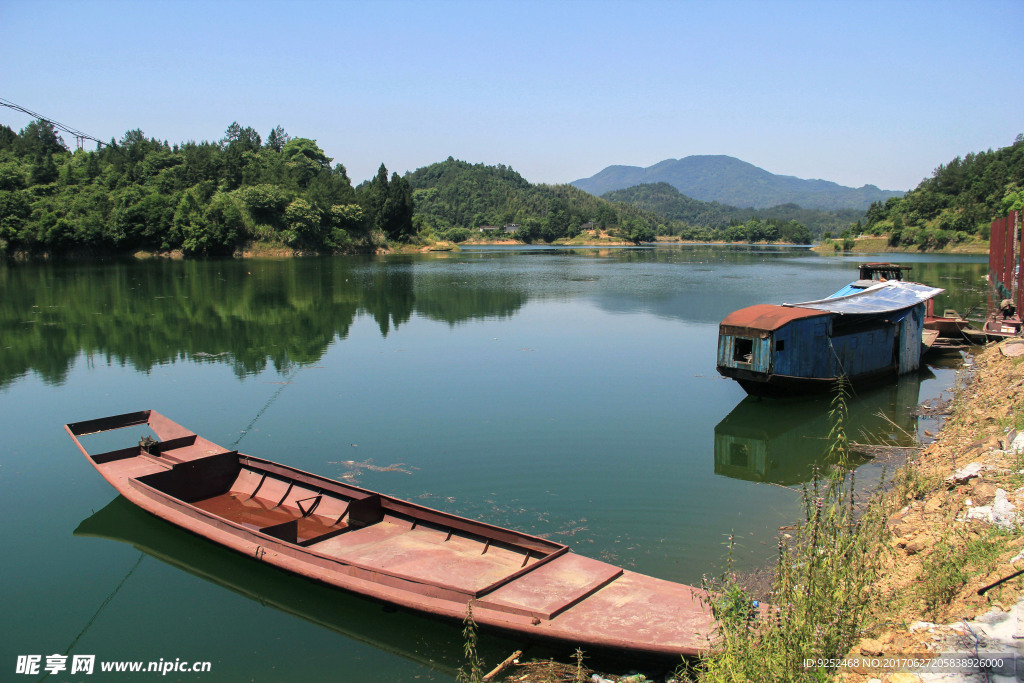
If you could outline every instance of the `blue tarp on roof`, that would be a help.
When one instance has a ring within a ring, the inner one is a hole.
[[[799,303],[785,303],[784,306],[806,308],[841,314],[875,314],[892,312],[915,306],[941,293],[945,290],[921,284],[899,281],[888,281],[879,283],[852,293],[825,299]]]

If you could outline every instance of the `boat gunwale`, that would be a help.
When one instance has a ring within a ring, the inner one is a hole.
[[[215,541],[204,530],[211,529],[222,529],[234,536],[257,543],[264,549],[286,550],[290,556],[331,572],[339,572],[357,579],[373,581],[373,576],[387,577],[411,584],[436,588],[455,594],[446,599],[462,596],[467,600],[479,598],[568,552],[567,546],[520,569],[483,588],[472,591],[440,582],[428,581],[423,578],[391,571],[316,551],[314,545],[304,547],[270,535],[258,529],[251,529],[241,524],[207,511],[133,478],[126,481],[144,496],[163,506],[175,508],[190,518],[200,522],[204,526],[187,526],[183,528]],[[338,567],[349,567],[365,573],[369,576],[357,576],[344,571]],[[417,594],[421,592],[398,586],[391,587]],[[159,511],[150,510],[160,518]]]
[[[510,546],[509,550],[525,552],[524,563],[520,568],[477,590],[469,590],[439,581],[431,581],[412,575],[387,570],[316,550],[315,543],[305,546],[270,535],[265,528],[253,529],[231,519],[211,512],[132,476],[110,482],[122,495],[128,487],[135,489],[158,505],[178,509],[201,525],[188,529],[208,538],[207,530],[222,529],[236,536],[255,539],[264,545],[286,549],[299,558],[320,559],[314,564],[327,571],[339,571],[338,567],[348,567],[376,576],[387,577],[415,585],[432,587],[471,599],[479,598],[568,553],[567,545],[514,530],[466,518],[360,487],[344,483],[293,467],[218,446],[223,451],[206,457],[232,455],[240,468],[317,488],[317,495],[332,494],[351,498],[353,494],[379,497],[382,509],[395,516],[403,516],[413,520],[413,529],[420,522],[478,537],[486,541],[488,547],[494,542]],[[116,430],[145,424],[152,427],[152,419],[168,420],[156,411],[146,410],[91,420],[64,424],[65,428],[80,450],[98,471],[109,461],[105,456],[117,455],[116,460],[132,457],[141,457],[171,469],[182,463],[147,454],[137,446],[92,455],[79,440],[78,436]],[[201,439],[197,433],[186,430],[190,436]],[[180,436],[157,443],[181,440]],[[187,462],[194,463],[206,458],[199,458]],[[160,517],[159,509],[150,511]]]
[[[560,642],[585,642],[591,646],[658,656],[699,655],[704,641],[695,636],[674,642],[638,638],[636,633],[619,633],[600,629],[583,634],[557,620],[590,599],[590,592],[549,615],[531,608],[487,602],[486,595],[563,556],[575,556],[568,545],[462,517],[327,478],[272,461],[225,449],[152,410],[147,410],[63,425],[69,436],[91,465],[128,501],[162,521],[225,548],[302,577],[363,596],[445,618],[463,619],[465,605],[481,597],[485,598],[474,605],[478,623],[512,634]],[[409,577],[316,551],[315,544],[306,547],[262,532],[207,510],[140,480],[158,472],[151,470],[137,475],[104,466],[117,460],[136,459],[169,470],[182,468],[210,458],[232,458],[240,467],[258,471],[264,466],[278,470],[267,474],[281,478],[293,474],[308,484],[329,484],[337,495],[348,491],[380,497],[381,506],[394,516],[413,517],[417,512],[435,518],[426,522],[437,526],[440,520],[462,522],[475,535],[486,538],[480,531],[491,531],[530,541],[555,550],[486,587],[472,591],[416,577]],[[151,453],[142,447],[119,449],[94,456],[81,443],[77,436],[126,428],[147,424],[163,443],[192,435],[210,450],[198,457],[182,454],[185,459]],[[643,589],[657,594],[660,583],[687,589],[690,601],[699,600],[700,589],[618,568],[616,579],[593,588],[599,594],[617,580],[640,581]],[[705,626],[692,621],[709,619],[704,607],[698,610],[686,609],[684,624],[699,633]],[[119,457],[98,463],[95,458],[116,453]]]
[[[273,461],[242,453],[238,453],[239,462],[244,466],[250,466],[255,470],[283,477],[289,482],[292,475],[301,475],[294,480],[307,484],[321,485],[327,483],[326,489],[337,487],[341,489],[334,492],[344,495],[347,490],[380,497],[382,507],[395,513],[405,515],[424,522],[443,525],[447,522],[455,522],[458,530],[477,535],[483,538],[520,546],[531,551],[553,553],[568,549],[567,545],[529,534],[471,519],[418,504],[375,491],[344,483]]]

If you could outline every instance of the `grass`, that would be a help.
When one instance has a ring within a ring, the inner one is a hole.
[[[954,609],[974,582],[995,581],[1008,557],[1019,550],[1021,530],[985,529],[955,523],[954,517],[961,508],[954,504],[965,492],[948,489],[937,473],[929,474],[920,461],[910,462],[897,472],[885,497],[879,488],[865,505],[855,502],[855,476],[848,466],[846,391],[841,387],[833,401],[827,461],[838,464],[818,474],[803,487],[802,522],[794,529],[787,529],[793,538],[780,538],[768,606],[758,605],[732,572],[731,561],[724,576],[704,582],[712,597],[708,602],[718,624],[706,655],[676,672],[680,680],[695,680],[701,683],[735,683],[750,681],[831,681],[837,670],[804,666],[804,660],[843,659],[871,629],[892,622],[893,615],[923,613],[940,616]],[[890,515],[912,501],[923,510],[923,501],[938,494],[953,497],[939,508],[946,519],[929,521],[932,544],[913,559],[893,552],[886,523]],[[964,431],[973,429],[979,412],[976,397],[958,379],[950,422],[960,422]],[[906,589],[887,585],[886,566],[918,563]],[[1016,489],[1024,482],[1024,455],[1017,456],[1007,477]],[[1024,410],[1008,413],[1005,425],[1024,431]],[[581,652],[574,673],[563,668],[559,680],[574,680],[583,669]],[[530,676],[529,680],[557,680]]]
[[[478,642],[478,628],[474,620],[472,612],[472,600],[468,604],[462,633],[464,643],[463,648],[465,663],[457,672],[456,680],[460,683],[482,683],[485,672],[485,664],[480,658],[477,650]]]
[[[842,658],[861,637],[861,628],[872,604],[871,583],[881,569],[879,548],[886,533],[882,506],[876,502],[859,514],[854,507],[855,475],[845,467],[848,460],[846,393],[841,385],[832,404],[829,460],[838,463],[831,471],[817,474],[803,490],[803,519],[789,542],[779,541],[776,572],[767,609],[755,610],[753,601],[731,574],[705,585],[718,597],[710,603],[718,624],[710,653],[701,659],[694,674],[704,683],[751,681],[808,681],[829,680],[833,671],[804,666],[805,660]]]

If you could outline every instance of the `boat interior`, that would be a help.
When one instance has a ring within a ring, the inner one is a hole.
[[[144,440],[135,446],[95,455],[83,451],[109,480],[120,473],[137,488],[148,488],[194,507],[203,513],[323,556],[372,571],[473,596],[480,596],[569,551],[563,544],[455,516],[228,450],[188,432],[165,440]],[[74,439],[99,426],[105,431],[130,425],[77,423],[67,426]],[[147,415],[147,419],[158,435],[168,435]]]

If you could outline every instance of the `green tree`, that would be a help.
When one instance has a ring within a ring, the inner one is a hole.
[[[394,173],[388,185],[387,196],[383,208],[383,227],[390,240],[405,240],[415,234],[412,222],[414,207],[411,188],[408,181]]]
[[[284,213],[284,228],[282,235],[286,243],[292,246],[300,246],[304,245],[319,246],[323,241],[323,234],[321,228],[322,214],[318,209],[302,198],[297,198],[288,205]]]
[[[209,202],[208,208],[204,209],[198,192],[191,190],[186,192],[174,215],[174,225],[181,238],[181,247],[184,254],[191,256],[217,256],[231,253],[242,236],[244,229],[241,214],[228,194],[216,193]]]
[[[14,161],[9,161],[4,163],[0,163],[0,191],[13,191],[25,188],[25,174],[20,164]]]
[[[290,141],[291,137],[287,135],[282,127],[279,125],[274,127],[267,136],[266,145],[268,148],[276,152],[281,152],[286,144]]]
[[[298,188],[305,189],[316,176],[323,172],[330,172],[330,165],[331,159],[319,148],[314,140],[303,138],[294,138],[285,144],[282,151],[285,167],[291,180],[296,184]]]
[[[43,119],[38,119],[29,123],[26,127],[22,129],[15,144],[15,150],[22,156],[31,156],[39,158],[49,155],[67,153],[67,148],[63,140],[58,134],[53,124]]]
[[[243,188],[238,191],[238,196],[248,209],[251,216],[256,222],[269,225],[276,225],[281,222],[285,209],[291,201],[290,194],[278,186],[264,183]]]
[[[55,163],[51,154],[44,154],[37,158],[36,162],[32,167],[30,174],[30,184],[35,185],[44,185],[56,182],[59,176],[59,171]]]

